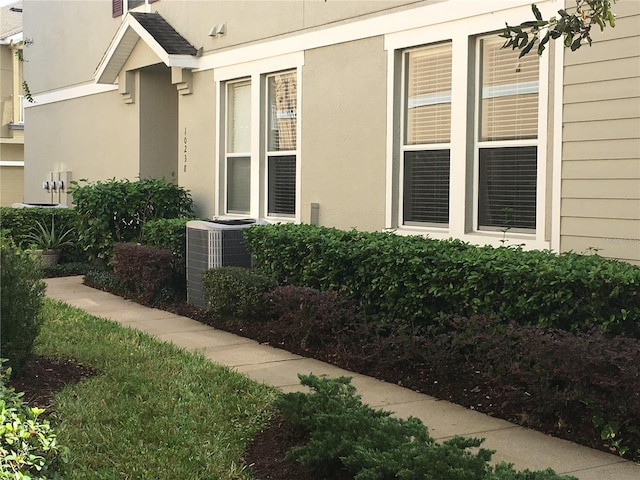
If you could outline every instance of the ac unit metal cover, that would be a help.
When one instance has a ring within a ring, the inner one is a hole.
[[[242,230],[257,224],[267,224],[263,221],[252,219],[217,221],[189,221],[186,226],[187,232],[187,301],[202,308],[206,307],[202,283],[202,273],[206,270],[213,268],[227,266],[251,267],[251,256],[246,246]]]

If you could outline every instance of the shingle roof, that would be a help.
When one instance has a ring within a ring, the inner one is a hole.
[[[139,22],[168,54],[187,55],[196,55],[197,49],[193,46],[183,37],[158,13],[148,13],[130,12],[131,15]]]
[[[19,2],[12,3],[5,6],[0,9],[0,40],[5,40],[5,39],[23,31],[22,22],[22,12],[14,12],[9,9],[13,7],[22,8],[22,1],[17,1]]]

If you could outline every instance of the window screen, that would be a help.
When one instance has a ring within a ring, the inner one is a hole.
[[[414,49],[405,53],[405,96],[404,100],[405,120],[403,164],[403,195],[402,204],[403,224],[421,223],[449,224],[450,151],[444,144],[450,143],[451,127],[451,87],[452,51],[450,42],[446,42]]]
[[[227,209],[228,213],[249,213],[250,209],[250,157],[231,157],[227,159]]]
[[[287,155],[285,156],[270,156],[268,160],[268,213],[271,215],[295,215],[296,179],[296,159],[295,155]]]
[[[427,151],[406,151],[404,157],[404,191],[403,214],[405,223],[410,222],[449,223],[449,185],[450,157],[449,150],[429,150]]]
[[[537,55],[529,55],[518,59],[519,50],[501,49],[503,40],[490,38],[481,40],[481,116],[480,141],[489,141],[528,139],[537,138],[538,118],[539,59]]]
[[[537,172],[537,147],[533,146],[507,148],[481,148],[479,154],[479,187],[478,226],[483,227],[492,227],[526,229],[536,229],[536,194]]]
[[[296,149],[297,119],[297,79],[296,72],[287,72],[268,77],[269,102],[268,137],[268,151],[290,151]]]
[[[444,43],[407,52],[406,63],[406,126],[405,141],[407,145],[442,143],[450,142],[451,106],[451,43]]]
[[[251,85],[249,81],[227,83],[227,116],[226,169],[227,213],[250,213],[250,182],[251,160],[250,154],[251,146]]]

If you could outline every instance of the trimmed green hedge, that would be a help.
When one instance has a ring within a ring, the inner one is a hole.
[[[105,261],[110,260],[114,243],[141,242],[143,225],[149,221],[161,218],[177,218],[190,216],[193,208],[193,202],[188,190],[165,179],[143,179],[133,182],[126,179],[122,180],[111,179],[107,181],[88,182],[85,180],[73,181],[69,191],[73,196],[74,204],[79,216],[79,243],[92,256]]]
[[[186,257],[186,223],[194,218],[184,217],[180,218],[157,219],[148,221],[143,225],[142,236],[142,244],[155,247],[169,249],[173,253],[174,257],[184,260]]]
[[[257,268],[281,283],[337,291],[356,300],[366,313],[423,326],[430,324],[441,314],[472,316],[477,314],[496,316],[523,324],[532,324],[570,330],[590,328],[595,325],[609,333],[640,337],[640,267],[594,255],[589,256],[570,253],[559,255],[546,251],[528,251],[511,247],[477,247],[458,240],[441,241],[415,236],[399,236],[391,233],[347,231],[309,225],[281,224],[252,227],[244,231]]]
[[[44,225],[51,225],[52,216],[55,220],[55,224],[58,231],[63,231],[69,228],[74,228],[77,221],[77,213],[75,210],[66,208],[22,208],[0,207],[0,224],[4,230],[8,230],[11,237],[18,246],[26,249],[31,241],[25,238],[33,229],[37,222],[39,222]]]

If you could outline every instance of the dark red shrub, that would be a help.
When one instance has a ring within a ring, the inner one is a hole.
[[[170,250],[151,247],[134,244],[115,244],[112,261],[114,272],[118,277],[128,294],[138,298],[145,302],[150,303],[160,300],[161,296],[172,289],[173,269],[172,254]]]
[[[640,447],[640,340],[621,337],[609,338],[597,331],[578,333],[562,331],[546,331],[538,327],[522,326],[514,323],[506,324],[485,317],[469,318],[457,318],[450,321],[451,331],[424,340],[426,358],[422,359],[436,376],[463,376],[469,385],[477,384],[475,401],[482,404],[481,408],[492,413],[492,407],[519,423],[537,428],[545,424],[549,433],[565,437],[576,431],[592,437],[594,446],[604,446],[614,451],[638,457]]]
[[[339,298],[335,291],[321,291],[311,288],[288,285],[274,288],[267,296],[268,307],[272,318],[271,323],[273,328],[279,329],[283,332],[288,332],[287,336],[290,343],[295,342],[304,350],[334,344],[337,334],[351,323],[357,315],[354,303]]]

